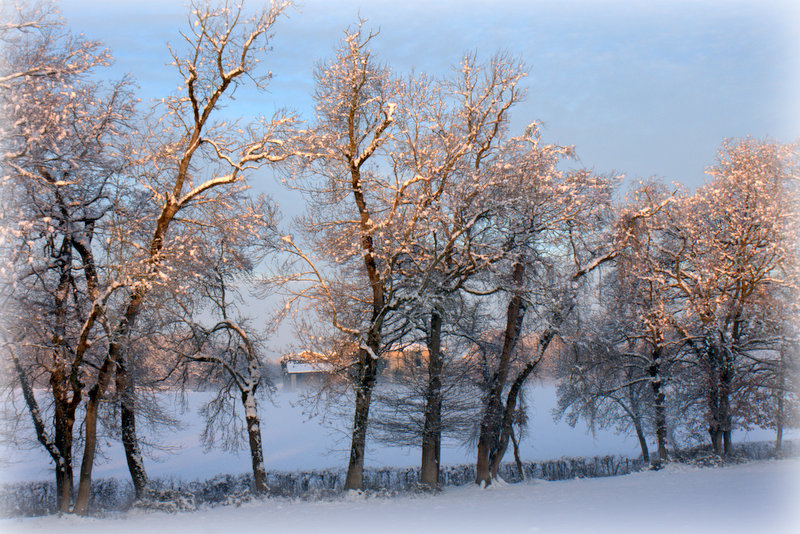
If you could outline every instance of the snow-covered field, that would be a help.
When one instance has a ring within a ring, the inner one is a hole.
[[[271,499],[244,504],[240,507],[219,507],[178,514],[133,512],[106,518],[52,517],[0,520],[0,531],[7,534],[45,532],[92,534],[97,533],[131,534],[168,532],[199,534],[232,531],[243,532],[351,534],[355,532],[404,533],[571,533],[770,534],[799,532],[798,482],[800,459],[755,462],[722,468],[700,468],[673,466],[658,472],[644,472],[618,477],[548,482],[537,480],[511,485],[498,485],[485,490],[472,486],[448,488],[437,496],[406,496],[390,498],[369,498],[347,495],[338,499],[314,502]]]
[[[260,406],[265,463],[268,470],[291,471],[346,467],[350,444],[346,433],[352,406],[342,406],[343,418],[309,414],[300,402],[300,392],[279,390],[274,399],[276,403],[262,402]],[[203,427],[198,411],[209,393],[196,392],[189,394],[187,412],[175,415],[182,421],[180,427],[163,429],[157,435],[140,427],[145,441],[157,444],[159,448],[149,450],[146,466],[151,477],[181,479],[185,481],[209,479],[217,475],[246,473],[252,468],[246,447],[237,453],[216,449],[205,451],[199,440]],[[527,462],[569,457],[620,454],[635,457],[640,454],[635,437],[617,434],[608,429],[589,434],[581,422],[574,429],[563,422],[554,422],[551,414],[556,402],[555,386],[547,383],[533,383],[527,394],[530,415],[528,432],[521,442],[521,458]],[[29,432],[32,447],[26,451],[0,444],[0,481],[50,480],[53,476],[51,461],[41,446],[33,441],[33,432],[25,419],[21,426]],[[368,467],[402,467],[419,465],[419,448],[390,446],[369,440],[365,462]],[[116,477],[127,480],[128,474],[123,452],[119,441],[108,441],[103,448],[104,458],[99,459],[94,471],[94,478]],[[475,461],[475,450],[458,443],[444,442],[442,452],[442,465],[468,464]],[[734,435],[735,441],[773,440],[773,432],[753,431],[748,433],[739,432]],[[164,402],[177,404],[174,396],[164,394]],[[797,437],[795,431],[786,438]]]
[[[540,532],[735,533],[765,533],[800,532],[800,459],[741,464],[720,469],[704,469],[673,465],[662,471],[601,479],[586,479],[551,482],[537,480],[515,485],[497,485],[484,491],[472,486],[448,488],[437,496],[408,496],[382,498],[347,495],[337,499],[314,502],[270,498],[236,507],[219,507],[172,515],[137,511],[101,518],[54,517],[0,520],[0,533],[25,532],[127,532],[216,533],[231,529],[274,532],[330,533],[366,530],[373,532]],[[262,403],[261,411],[267,469],[291,471],[346,466],[347,438],[338,428],[347,427],[347,420],[308,415],[299,403],[298,392],[282,391],[276,395],[276,404]],[[216,449],[205,452],[198,439],[203,426],[197,412],[208,393],[192,393],[181,427],[145,436],[164,449],[152,451],[146,465],[151,477],[171,477],[184,480],[207,479],[221,473],[246,473],[250,468],[247,450],[235,454]],[[555,404],[555,386],[535,383],[527,395],[530,408],[529,432],[521,444],[523,460],[542,460],[570,456],[589,456],[614,453],[638,456],[637,440],[605,430],[592,435],[581,426],[574,428],[553,421],[551,411]],[[24,451],[6,446],[0,449],[0,481],[52,479],[48,458],[39,447]],[[369,466],[413,466],[419,462],[419,449],[392,447],[371,441],[365,462]],[[111,440],[105,447],[106,458],[95,468],[95,477],[128,477],[120,445]],[[447,442],[443,448],[443,464],[474,463],[474,449]],[[735,434],[735,441],[772,439],[770,431]]]
[[[275,405],[263,401],[260,406],[265,463],[268,470],[290,471],[346,467],[349,450],[349,438],[344,431],[350,421],[352,406],[343,406],[344,418],[329,417],[324,422],[321,415],[310,416],[299,402],[299,392],[279,391],[275,397]],[[225,473],[235,474],[248,472],[251,468],[247,449],[234,453],[216,449],[204,451],[199,439],[203,426],[198,410],[209,393],[196,392],[189,394],[187,413],[178,416],[182,422],[180,427],[163,430],[155,435],[141,427],[145,440],[157,444],[161,450],[150,450],[150,457],[145,459],[148,474],[153,477],[172,477],[185,480],[206,479]],[[639,450],[636,438],[599,430],[593,437],[580,422],[575,429],[563,422],[554,423],[551,413],[555,405],[555,387],[550,384],[533,384],[528,394],[530,419],[528,433],[521,443],[521,457],[529,461],[544,460],[562,457],[620,454],[639,456]],[[0,445],[0,481],[44,480],[52,478],[51,462],[40,445],[33,443],[33,448],[24,451]],[[384,445],[370,439],[366,456],[367,467],[414,466],[419,464],[419,449]],[[128,474],[121,445],[111,440],[104,447],[105,459],[100,459],[93,472],[96,478],[114,477],[127,478]],[[475,451],[458,443],[445,442],[441,453],[444,466],[475,462]],[[771,434],[759,434],[751,439],[771,439]],[[175,399],[166,394],[164,401],[175,404]]]

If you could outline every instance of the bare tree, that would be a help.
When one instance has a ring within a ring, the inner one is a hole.
[[[440,83],[422,75],[402,81],[393,78],[389,70],[377,64],[368,49],[374,34],[366,34],[362,24],[348,32],[336,58],[317,67],[317,126],[307,137],[308,159],[294,185],[312,193],[309,215],[303,222],[316,254],[342,267],[337,274],[323,273],[316,262],[287,238],[289,245],[312,268],[302,295],[322,304],[336,329],[353,338],[360,348],[354,368],[356,397],[352,448],[346,488],[360,488],[363,465],[363,448],[378,359],[405,330],[404,313],[422,303],[431,326],[429,370],[431,374],[428,415],[430,431],[423,438],[423,479],[433,488],[438,482],[438,407],[441,402],[438,376],[442,363],[439,351],[442,313],[435,294],[456,291],[461,280],[487,262],[476,237],[486,230],[478,224],[483,218],[482,197],[491,183],[481,169],[494,152],[506,121],[508,109],[522,96],[517,84],[523,75],[522,67],[509,56],[496,55],[487,66],[479,64],[474,56],[466,56],[455,78]],[[341,203],[350,196],[353,203]]]
[[[641,448],[642,459],[646,462],[651,460],[647,439],[646,420],[649,415],[647,376],[641,373],[641,367],[631,363],[613,340],[598,338],[573,344],[570,350],[565,352],[559,364],[559,374],[562,378],[558,388],[558,406],[555,418],[565,417],[568,424],[574,427],[579,418],[584,418],[593,433],[597,428],[613,427],[622,432],[629,432],[632,426]]]
[[[438,488],[441,439],[443,391],[442,374],[445,365],[455,366],[454,355],[450,353],[448,363],[443,342],[448,320],[456,320],[460,292],[467,290],[471,280],[505,257],[508,243],[498,241],[489,223],[496,176],[489,170],[503,142],[509,112],[525,94],[518,85],[525,75],[522,63],[506,53],[494,54],[485,64],[479,62],[474,54],[464,56],[453,79],[436,83],[423,75],[406,82],[398,122],[397,146],[392,158],[396,180],[402,184],[417,182],[415,211],[410,223],[419,225],[426,230],[416,234],[416,240],[398,259],[396,271],[398,290],[410,303],[403,312],[425,336],[427,351],[427,376],[422,444],[421,483],[430,488]]]
[[[117,381],[131,381],[129,376],[118,376],[128,367],[124,361],[126,341],[151,289],[169,280],[173,269],[180,269],[181,262],[168,260],[180,259],[191,262],[191,249],[184,250],[179,242],[170,242],[170,233],[178,231],[173,226],[198,224],[207,203],[224,205],[227,195],[241,186],[245,173],[266,163],[282,161],[288,155],[283,148],[287,132],[295,121],[291,116],[279,115],[270,119],[264,118],[247,127],[215,120],[215,112],[243,80],[251,79],[261,88],[269,75],[259,76],[254,70],[257,55],[266,48],[270,30],[287,5],[283,3],[270,5],[248,19],[241,6],[225,4],[217,8],[206,5],[192,5],[189,31],[182,35],[184,53],[172,49],[174,65],[183,80],[182,91],[163,100],[164,113],[146,139],[155,145],[147,146],[143,164],[147,170],[145,185],[151,194],[150,199],[157,207],[151,228],[151,237],[134,264],[140,266],[132,277],[116,323],[110,330],[108,349],[100,367],[98,380],[89,391],[86,410],[86,440],[75,512],[84,515],[87,510],[96,443],[96,424],[98,407],[109,385],[112,373],[117,372]],[[123,442],[135,485],[139,493],[147,482],[135,434],[135,407],[131,405],[132,397],[123,396],[121,409]]]
[[[589,171],[566,172],[559,168],[560,161],[572,152],[569,148],[541,144],[535,123],[524,135],[510,141],[495,166],[501,180],[495,190],[496,228],[502,229],[512,246],[505,262],[497,265],[511,274],[500,272],[498,285],[508,296],[501,348],[491,363],[484,386],[486,393],[478,443],[476,484],[489,485],[496,476],[510,438],[520,393],[527,379],[535,370],[542,356],[565,325],[576,302],[581,279],[600,264],[613,258],[615,254],[602,239],[614,181],[592,175]],[[523,331],[523,327],[529,306],[538,331],[536,348],[529,353],[525,364],[511,378],[512,361]]]
[[[215,397],[204,409],[207,419],[204,437],[207,444],[213,445],[216,433],[228,431],[233,434],[232,443],[238,443],[238,427],[230,421],[222,421],[225,414],[230,415],[229,419],[236,420],[233,410],[227,407],[231,400],[235,401],[234,393],[238,393],[244,410],[256,492],[263,494],[268,491],[263,455],[261,428],[257,405],[257,392],[272,388],[268,378],[262,374],[263,364],[252,332],[243,319],[232,316],[229,274],[218,268],[216,282],[208,287],[215,289],[213,297],[219,320],[208,329],[196,323],[192,324],[192,336],[196,349],[185,357],[190,361],[209,364],[217,374],[223,374],[222,385]]]
[[[797,265],[798,193],[796,175],[796,149],[792,146],[748,139],[723,143],[719,152],[717,165],[709,171],[713,179],[693,196],[685,198],[678,209],[673,210],[673,238],[662,252],[668,259],[666,267],[656,267],[655,272],[669,281],[670,286],[681,295],[684,314],[680,326],[695,365],[705,378],[700,394],[706,399],[708,431],[715,453],[727,455],[732,452],[731,434],[736,416],[750,412],[747,395],[742,394],[750,385],[748,369],[759,351],[770,347],[771,342],[760,335],[762,322],[758,313],[771,289],[790,282],[791,265]]]
[[[98,260],[98,235],[102,235],[118,198],[127,189],[122,174],[126,166],[124,145],[128,136],[128,120],[135,114],[127,80],[108,86],[88,80],[91,71],[108,63],[110,55],[98,44],[72,37],[46,7],[36,14],[21,12],[17,23],[3,28],[3,114],[4,176],[3,183],[4,275],[3,299],[6,345],[39,440],[55,463],[58,509],[66,513],[72,503],[74,424],[87,387],[92,381],[108,324],[102,310],[120,286],[107,278],[102,251]],[[45,412],[32,391],[36,387],[48,387],[53,409],[53,428],[49,430]]]

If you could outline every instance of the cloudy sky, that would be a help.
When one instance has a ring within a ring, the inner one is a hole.
[[[274,75],[269,94],[252,97],[244,94],[233,109],[246,114],[270,114],[276,107],[294,108],[311,121],[314,61],[331,55],[344,30],[361,16],[381,32],[373,51],[396,72],[421,71],[443,75],[469,50],[486,58],[499,48],[521,56],[529,67],[527,100],[513,112],[514,134],[534,119],[544,122],[544,140],[575,146],[581,163],[600,172],[620,171],[632,179],[654,176],[695,187],[705,180],[704,169],[713,162],[716,150],[723,138],[750,136],[790,141],[800,138],[800,10],[791,0],[779,1],[541,1],[409,0],[392,2],[380,0],[305,0],[277,25],[271,54],[264,62]],[[61,0],[62,13],[73,30],[110,45],[117,60],[110,77],[130,72],[139,85],[143,100],[160,97],[174,89],[181,81],[168,66],[167,42],[178,42],[178,31],[186,26],[186,4],[179,0],[110,1],[101,5],[93,0]]]

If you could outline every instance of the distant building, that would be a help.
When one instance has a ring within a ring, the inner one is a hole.
[[[382,374],[387,375],[393,378],[401,378],[410,374],[418,369],[427,368],[429,356],[428,348],[424,344],[416,343],[402,349],[390,350],[383,354],[379,369]]]
[[[286,355],[281,359],[280,363],[283,374],[284,384],[292,389],[296,389],[298,385],[303,386],[320,383],[330,377],[335,371],[334,367],[329,363],[321,360],[322,355],[308,351],[302,353]]]

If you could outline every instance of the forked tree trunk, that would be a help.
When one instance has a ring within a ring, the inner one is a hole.
[[[73,512],[79,515],[87,515],[91,490],[92,475],[94,459],[96,454],[97,440],[97,425],[100,402],[106,391],[110,382],[112,373],[116,367],[115,358],[118,348],[112,343],[98,374],[98,379],[94,386],[90,389],[86,406],[84,448],[80,471],[79,486]]]
[[[528,377],[536,367],[540,359],[530,361],[517,376],[509,389],[505,406],[503,412],[500,435],[489,454],[490,462],[490,471],[493,479],[497,478],[502,460],[507,450],[509,439],[513,437],[513,425],[515,421],[517,409],[516,408],[519,395]]]
[[[441,329],[442,321],[441,314],[437,311],[432,311],[430,322],[430,331],[428,341],[428,382],[426,394],[426,401],[425,418],[422,439],[422,452],[420,478],[421,484],[430,489],[435,489],[439,487],[439,480],[441,445],[441,428],[442,388],[441,374],[443,365],[441,351]]]
[[[543,334],[538,343],[538,356],[530,361],[526,365],[518,374],[509,389],[504,409],[501,430],[500,438],[496,444],[496,450],[490,452],[491,464],[490,468],[493,478],[497,476],[503,458],[507,450],[509,439],[513,439],[513,425],[515,421],[519,397],[528,378],[535,370],[553,338],[555,337],[556,330],[561,321],[560,316],[555,319],[559,324],[555,324]]]
[[[497,368],[490,383],[481,424],[478,445],[475,483],[485,487],[492,483],[492,464],[494,460],[492,452],[497,452],[501,432],[504,413],[502,394],[509,373],[510,360],[520,336],[525,313],[525,305],[518,291],[510,299],[507,310],[507,323],[504,335],[503,346],[501,351]],[[522,284],[524,271],[524,266],[517,262],[514,266],[513,277],[514,285],[519,288]]]
[[[73,512],[79,515],[87,515],[90,497],[93,465],[97,443],[97,425],[100,394],[99,388],[95,385],[90,392],[89,399],[86,410],[85,421],[85,433],[84,452],[81,465],[79,487],[74,506]]]
[[[506,452],[509,440],[513,435],[513,424],[516,416],[518,399],[529,376],[534,372],[564,320],[571,312],[575,302],[571,301],[568,307],[554,314],[551,325],[541,336],[538,342],[538,353],[536,357],[530,360],[515,378],[509,390],[503,411],[499,437],[493,445],[494,449],[489,452],[490,472],[493,478],[497,477],[502,460]],[[520,316],[520,329],[522,319]],[[516,335],[519,336],[519,330]],[[524,314],[524,307],[522,313]]]
[[[117,392],[120,398],[120,414],[121,434],[123,446],[129,471],[137,499],[142,498],[148,482],[136,430],[136,421],[135,390],[132,377],[128,372],[127,363],[124,356],[119,359],[116,371],[116,384]]]
[[[354,420],[353,425],[350,457],[344,486],[344,490],[358,490],[363,488],[364,455],[371,399],[377,373],[377,360],[363,347],[359,352],[359,376],[355,391],[356,395]],[[378,352],[378,347],[369,347],[376,356]]]

